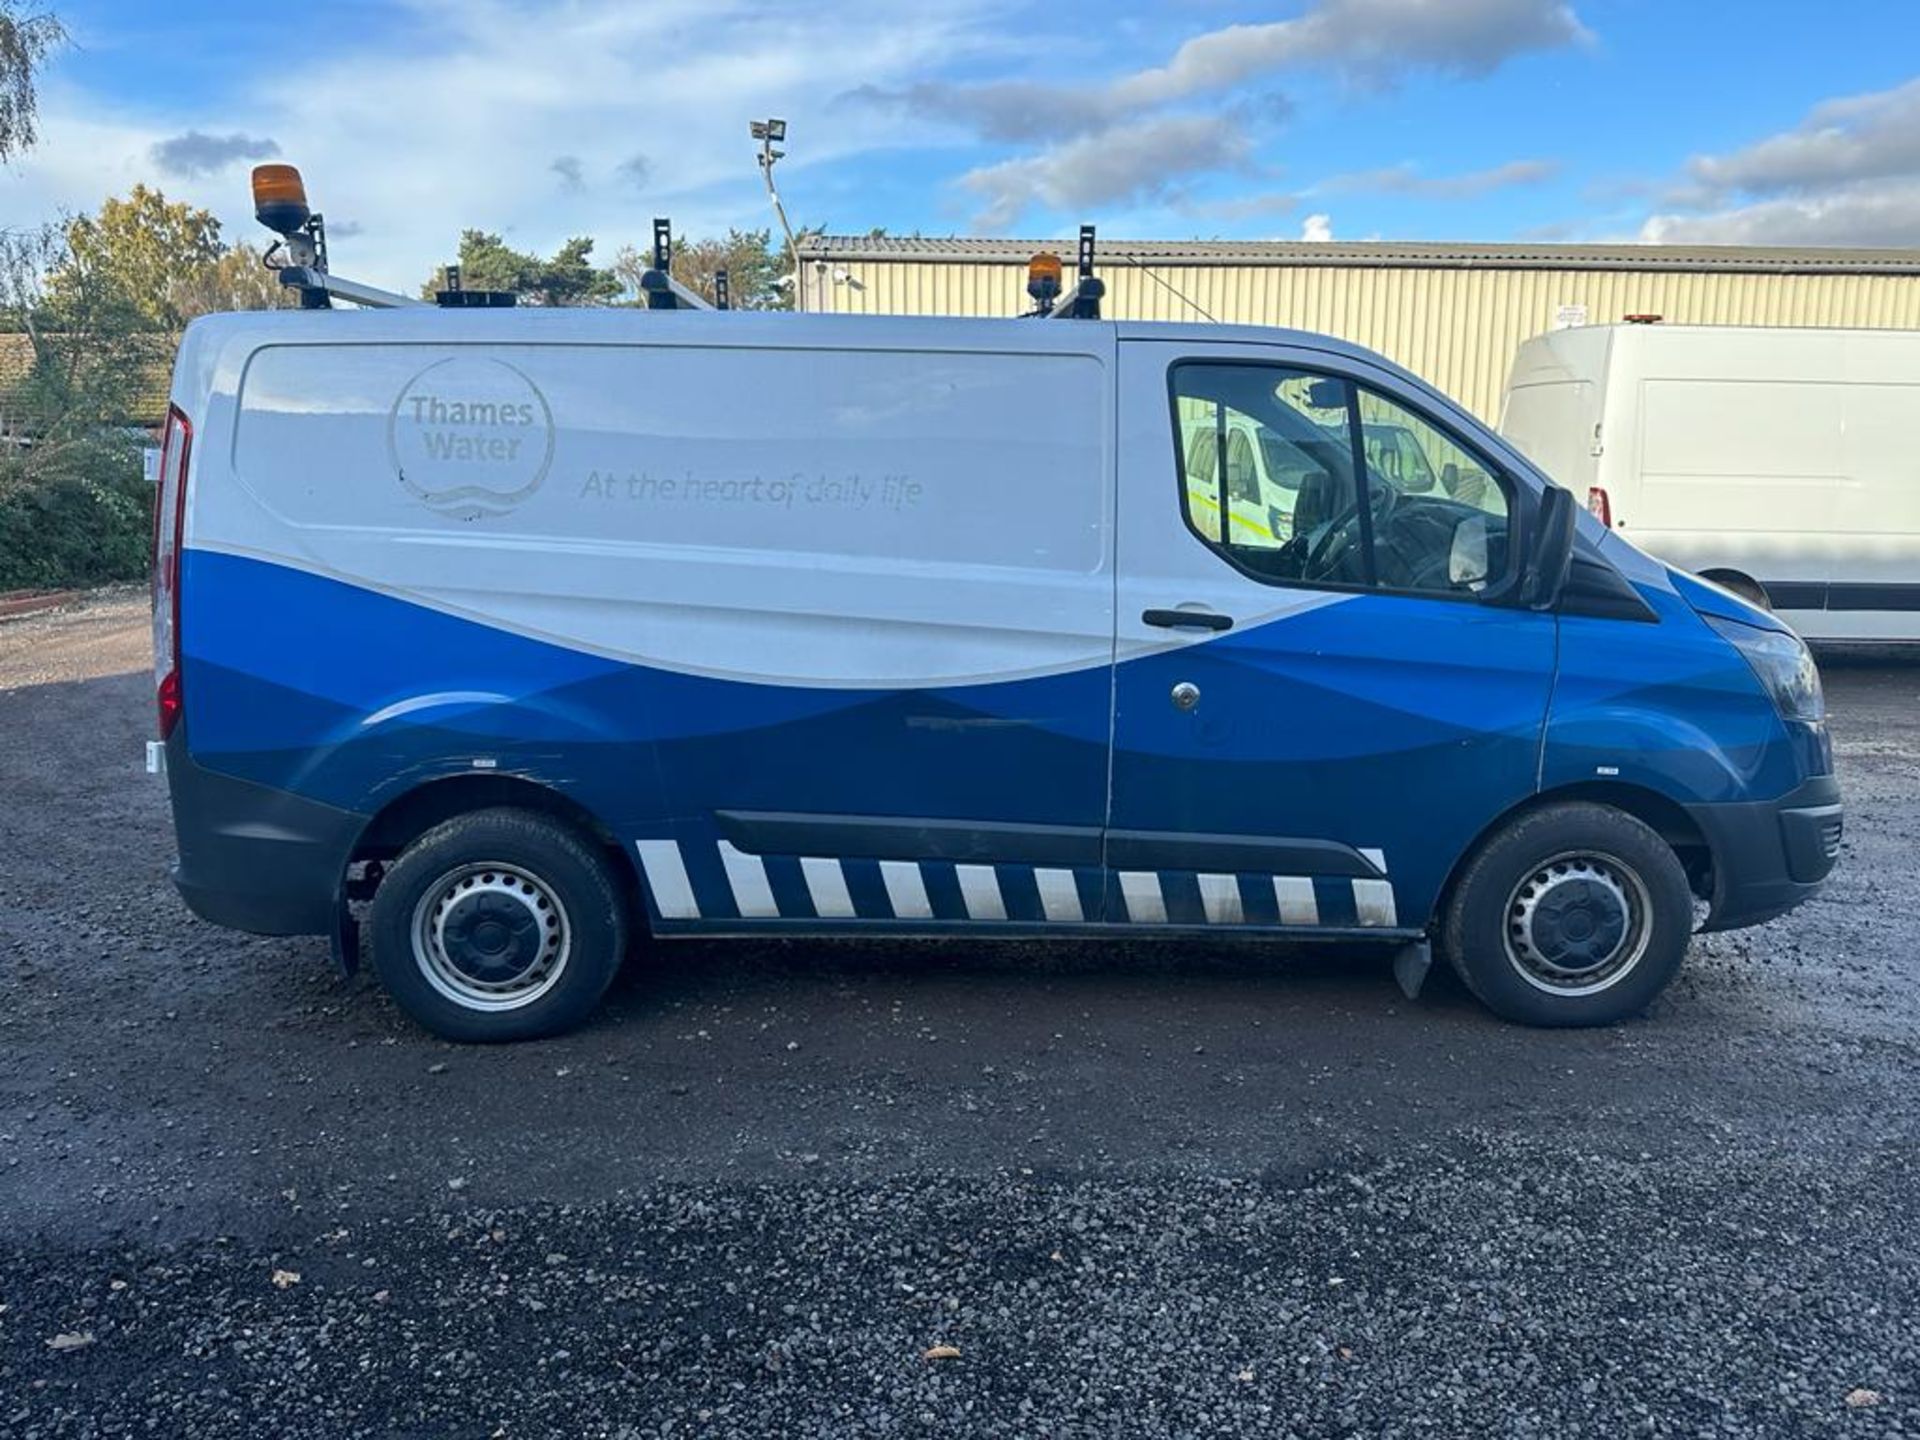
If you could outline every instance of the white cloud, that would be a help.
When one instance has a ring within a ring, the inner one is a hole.
[[[1499,189],[1538,184],[1554,178],[1562,168],[1556,160],[1517,160],[1486,169],[1445,176],[1425,176],[1409,164],[1333,177],[1315,188],[1331,193],[1376,192],[1449,200],[1476,198]]]
[[[1282,192],[1265,192],[1214,199],[1175,198],[1173,208],[1181,215],[1199,219],[1239,222],[1283,214],[1296,209],[1301,201],[1298,195]]]
[[[1145,120],[1070,140],[1032,156],[971,170],[957,182],[984,202],[973,223],[992,232],[1006,229],[1033,205],[1068,211],[1176,198],[1181,180],[1196,174],[1247,168],[1251,144],[1242,126],[1231,116],[1172,115]]]
[[[1819,192],[1851,181],[1920,175],[1920,77],[1894,89],[1828,101],[1814,108],[1799,126],[1724,156],[1698,155],[1688,165],[1690,175],[1704,190],[1759,195],[1784,192]]]
[[[1090,86],[1017,80],[967,84],[926,80],[895,91],[871,82],[848,93],[851,98],[885,104],[937,121],[956,123],[989,140],[1030,141],[1097,130],[1171,104],[1229,93],[1287,69],[1321,68],[1363,87],[1384,86],[1420,70],[1479,77],[1522,54],[1586,43],[1592,38],[1568,3],[1558,0],[1320,0],[1300,17],[1260,24],[1237,24],[1202,34],[1181,44],[1167,63]]]
[[[1115,87],[1130,104],[1154,104],[1227,89],[1284,67],[1321,65],[1358,84],[1387,84],[1419,69],[1473,76],[1489,73],[1516,55],[1584,43],[1592,39],[1570,5],[1559,0],[1326,0],[1299,18],[1262,24],[1236,25],[1186,41],[1166,66],[1129,76]]]
[[[882,0],[839,0],[829,24],[813,13],[749,0],[572,0],[564,6],[517,0],[401,0],[422,23],[417,47],[388,41],[356,48],[336,31],[325,48],[287,51],[249,90],[208,103],[147,109],[141,98],[82,93],[63,80],[57,64],[42,92],[42,142],[5,177],[7,222],[92,207],[155,175],[152,147],[185,131],[272,136],[304,174],[315,206],[363,227],[351,245],[334,246],[334,265],[353,277],[408,290],[450,256],[463,226],[497,230],[522,247],[548,251],[572,234],[593,234],[603,255],[625,242],[646,244],[652,215],[668,215],[689,234],[769,222],[746,122],[769,113],[789,119],[792,139],[780,178],[796,220],[809,220],[808,168],[895,142],[824,98],[866,81],[895,85],[978,52],[994,0],[937,0],[905,8]],[[258,239],[244,177],[230,170],[165,177],[169,196],[208,206],[223,219],[228,237]],[[583,189],[555,203],[570,177],[554,157],[577,161]],[[644,186],[620,168],[643,150],[651,166]]]
[[[1302,223],[1299,239],[1304,242],[1315,243],[1330,243],[1334,238],[1331,216],[1325,213],[1315,213],[1306,217]]]
[[[1162,202],[1192,214],[1202,202],[1185,193],[1195,178],[1248,167],[1251,126],[1285,116],[1292,102],[1254,88],[1287,71],[1318,69],[1359,88],[1379,88],[1417,72],[1480,76],[1523,54],[1587,43],[1591,38],[1567,0],[1315,0],[1303,14],[1287,20],[1226,26],[1188,39],[1164,63],[1089,84],[1018,79],[965,84],[936,78],[893,89],[875,81],[848,92],[841,98],[886,107],[939,126],[956,126],[984,140],[1039,146],[1036,152],[967,172],[957,184],[986,202],[975,223],[1003,230],[1028,209]],[[1519,176],[1491,175],[1485,184],[1522,183]]]
[[[1894,89],[1835,99],[1814,107],[1797,126],[1726,154],[1694,156],[1687,165],[1687,183],[1667,195],[1668,210],[1648,217],[1639,232],[1642,240],[1670,243],[1920,246],[1920,77]]]
[[[1725,206],[1692,214],[1659,214],[1646,219],[1638,238],[1653,243],[1693,244],[1920,247],[1920,178],[1893,183],[1856,184],[1826,193]]]

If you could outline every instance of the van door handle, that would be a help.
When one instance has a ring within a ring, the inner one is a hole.
[[[1146,625],[1162,628],[1210,630],[1218,632],[1231,629],[1234,623],[1232,617],[1212,611],[1175,609],[1146,609],[1141,616]]]

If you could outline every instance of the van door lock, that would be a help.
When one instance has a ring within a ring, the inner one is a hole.
[[[1197,685],[1186,681],[1175,683],[1169,695],[1173,704],[1180,711],[1193,711],[1200,701],[1200,691]]]

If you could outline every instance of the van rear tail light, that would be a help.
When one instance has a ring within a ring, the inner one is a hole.
[[[1600,520],[1602,524],[1611,529],[1613,524],[1609,497],[1605,487],[1594,486],[1589,489],[1587,505],[1590,513]]]
[[[155,507],[151,580],[152,590],[152,619],[159,739],[166,740],[179,720],[182,706],[180,678],[180,573],[187,476],[192,433],[191,421],[176,407],[170,407],[165,427]]]

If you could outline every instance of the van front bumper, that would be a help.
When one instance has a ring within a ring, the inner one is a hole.
[[[179,853],[171,872],[174,884],[192,912],[211,923],[260,935],[332,934],[334,930],[346,861],[366,818],[280,790],[207,770],[190,760],[181,729],[167,743],[167,774]]]
[[[1838,860],[1845,817],[1837,777],[1816,776],[1776,801],[1698,805],[1687,807],[1709,844],[1713,858],[1713,890],[1706,930],[1723,930],[1755,925],[1785,912],[1817,893]]]

